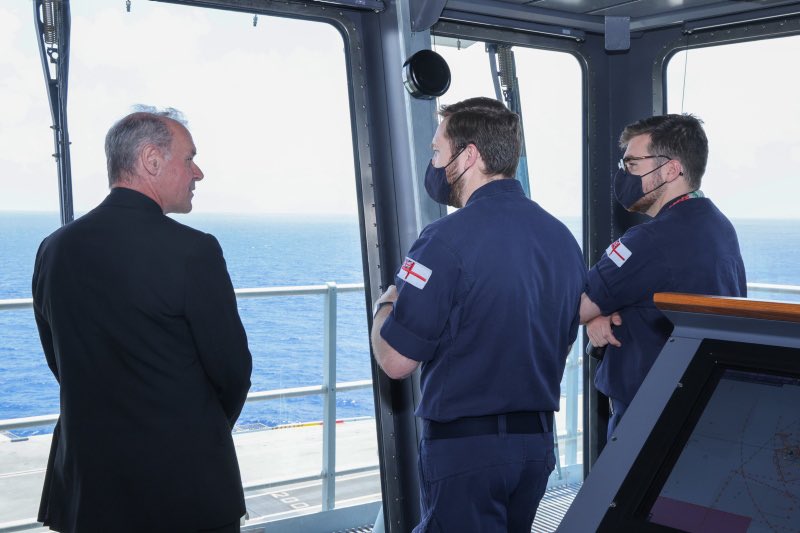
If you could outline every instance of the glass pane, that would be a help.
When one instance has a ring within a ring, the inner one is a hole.
[[[710,148],[708,165],[701,188],[731,220],[736,228],[747,273],[749,287],[748,294],[751,298],[800,301],[800,271],[796,266],[800,260],[800,226],[796,201],[800,160],[800,102],[797,98],[794,68],[778,68],[765,58],[796,57],[800,52],[800,36],[780,38],[697,49],[677,53],[670,61],[667,70],[668,112],[690,112],[704,120]],[[794,286],[778,291],[762,284]]]
[[[574,57],[566,53],[519,47],[513,47],[519,84],[531,198],[567,225],[582,246],[582,95],[583,77],[579,63]],[[582,330],[569,356],[561,386],[561,409],[556,415],[556,427],[558,438],[558,462],[549,482],[550,487],[580,482],[583,478],[582,426]],[[482,42],[442,40],[437,37],[435,50],[445,58],[452,72],[451,88],[439,101],[440,105],[453,103],[474,96],[495,97],[486,45]]]
[[[341,35],[331,24],[261,16],[254,27],[253,15],[151,2],[134,2],[128,14],[122,1],[86,0],[72,3],[69,108],[76,217],[90,210],[109,193],[103,141],[108,128],[137,104],[179,108],[185,115],[198,150],[196,161],[206,176],[196,187],[192,214],[174,216],[180,222],[215,235],[220,241],[235,288],[285,288],[282,294],[238,300],[254,361],[251,393],[300,387],[319,388],[323,380],[326,327],[326,282],[337,284],[334,355],[339,382],[370,380],[371,376],[344,42]],[[306,395],[274,398],[246,404],[234,432],[251,523],[320,510],[321,495],[323,395],[314,391]],[[2,372],[20,386],[3,395],[28,410],[0,412],[0,418],[58,413],[58,387],[46,366],[30,311],[23,312],[27,328],[19,343],[27,355],[23,366]],[[340,470],[378,465],[372,390],[369,386],[336,395],[338,429],[356,430],[364,441],[351,454],[347,446],[338,447]],[[0,28],[11,28],[20,46],[18,63],[32,70],[35,79],[10,96],[0,93],[0,106],[32,107],[49,114],[35,39],[31,3],[15,2],[21,6],[17,29],[5,15],[10,6],[0,7]],[[47,169],[24,169],[37,179],[48,176],[50,190],[21,174],[17,201],[0,196],[0,211],[10,204],[42,209],[43,193],[56,189],[49,117],[40,128],[45,134],[16,150],[20,169],[38,150]],[[9,244],[25,269],[22,287],[6,293],[6,270],[2,270],[2,297],[30,296],[30,270],[38,241],[58,225],[25,223],[37,236],[26,249],[15,240]],[[30,484],[28,499],[11,515],[0,514],[0,521],[34,519],[41,490],[41,481]],[[379,500],[379,485],[372,477],[355,489],[342,491],[336,505],[351,505],[354,495]],[[289,486],[274,483],[308,476],[302,497],[287,503],[273,495]],[[315,286],[311,294],[291,294],[295,286]],[[34,121],[15,108],[14,124]],[[3,240],[8,235],[5,219],[0,218]],[[9,31],[0,31],[0,45],[9,38]],[[12,128],[2,128],[0,135],[11,137]],[[0,65],[10,59],[0,53]]]
[[[33,11],[31,2],[16,1],[0,4],[0,115],[2,122],[0,129],[0,218],[0,420],[55,413],[58,405],[58,390],[42,354],[30,304],[12,310],[10,300],[31,298],[31,279],[36,251],[42,239],[60,225],[57,169],[52,155],[54,151],[52,123],[43,74],[33,27]],[[51,426],[17,430],[0,430],[0,524],[14,520],[35,518],[49,449]],[[43,437],[20,440],[35,434],[49,434]]]

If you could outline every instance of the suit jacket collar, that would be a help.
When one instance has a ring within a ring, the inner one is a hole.
[[[122,187],[116,187],[111,189],[109,194],[100,205],[103,207],[118,207],[129,208],[156,213],[163,214],[160,206],[153,200],[140,192],[130,189]]]

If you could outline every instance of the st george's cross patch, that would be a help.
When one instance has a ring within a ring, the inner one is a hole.
[[[432,270],[416,261],[408,257],[406,257],[400,270],[397,274],[397,277],[420,289],[423,289],[427,283],[432,273]]]
[[[619,267],[622,267],[625,262],[629,259],[632,253],[620,240],[617,240],[606,249],[606,253],[611,260]]]

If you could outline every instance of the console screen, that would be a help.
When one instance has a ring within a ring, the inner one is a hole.
[[[726,369],[718,383],[648,515],[648,521],[692,533],[721,532],[733,533],[774,532],[800,532],[800,378]]]

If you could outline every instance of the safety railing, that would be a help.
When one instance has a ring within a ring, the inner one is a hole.
[[[324,294],[325,300],[324,368],[323,383],[319,386],[314,386],[278,389],[248,393],[247,402],[251,402],[322,394],[325,395],[323,423],[335,412],[335,391],[347,391],[371,387],[371,380],[338,383],[331,389],[328,384],[335,382],[336,338],[336,292],[356,292],[364,290],[364,284],[338,284],[330,282],[323,285],[253,288],[235,289],[237,299]],[[0,420],[0,431],[54,424],[58,417],[57,413],[21,418]],[[775,293],[800,295],[800,286],[792,285],[757,283],[747,283],[749,293]],[[31,298],[0,300],[0,311],[33,307]],[[580,366],[580,353],[576,347],[568,358],[567,367]],[[573,377],[567,383],[568,393],[574,391],[577,384]],[[572,419],[566,424],[571,427],[577,424]],[[576,435],[570,434],[567,439],[574,439]],[[572,412],[577,409],[567,409]]]
[[[248,393],[247,402],[252,402],[322,394],[325,395],[323,419],[335,415],[335,391],[347,391],[371,387],[371,380],[337,383],[335,387],[329,387],[330,382],[335,382],[336,340],[337,292],[358,292],[364,289],[364,284],[339,284],[330,282],[322,285],[235,289],[238,299],[325,294],[324,370],[323,383],[319,386],[313,386],[279,389]],[[54,424],[58,417],[57,413],[37,416],[0,420],[0,431]],[[747,283],[749,293],[775,293],[800,295],[800,286],[793,285],[758,283]],[[31,298],[0,300],[0,311],[33,307]],[[580,366],[580,353],[576,347],[570,355],[567,362],[567,367]],[[571,379],[566,385],[570,392],[575,391],[576,382]],[[571,420],[567,426],[572,426],[576,424]],[[568,437],[575,438],[574,434]]]
[[[378,469],[378,464],[336,472],[335,466],[336,393],[371,388],[372,380],[364,380],[336,383],[336,325],[338,293],[363,291],[364,284],[339,284],[329,282],[323,285],[236,289],[238,299],[314,295],[324,295],[324,320],[323,381],[321,385],[268,390],[248,393],[247,403],[316,395],[323,395],[323,412],[322,469],[321,474],[247,485],[245,490],[256,490],[322,479],[322,510],[329,510],[335,507],[335,477]],[[578,426],[579,369],[582,361],[581,351],[576,347],[568,358],[566,372],[566,426],[559,438],[566,446],[564,453],[568,463],[577,459],[577,441],[582,432]],[[58,418],[57,413],[20,418],[0,420],[0,431],[10,430],[54,424]],[[800,295],[800,286],[762,283],[748,283],[749,294],[770,293]],[[0,300],[0,311],[32,308],[32,298]]]
[[[255,490],[322,479],[322,509],[326,511],[335,508],[335,477],[378,469],[377,463],[369,466],[336,471],[336,392],[345,392],[372,387],[371,379],[336,383],[336,349],[337,293],[363,292],[364,284],[338,284],[330,281],[324,285],[254,288],[236,289],[235,293],[238,299],[315,295],[324,295],[323,381],[321,385],[268,390],[248,393],[246,403],[318,395],[323,395],[322,432],[322,470],[319,475],[307,476],[245,486],[245,490]],[[20,418],[0,420],[0,431],[56,424],[58,413]],[[0,300],[0,311],[15,309],[32,308],[32,298]]]
[[[794,285],[760,283],[748,283],[747,286],[749,296],[753,293],[772,293],[787,294],[800,295],[800,286]]]

